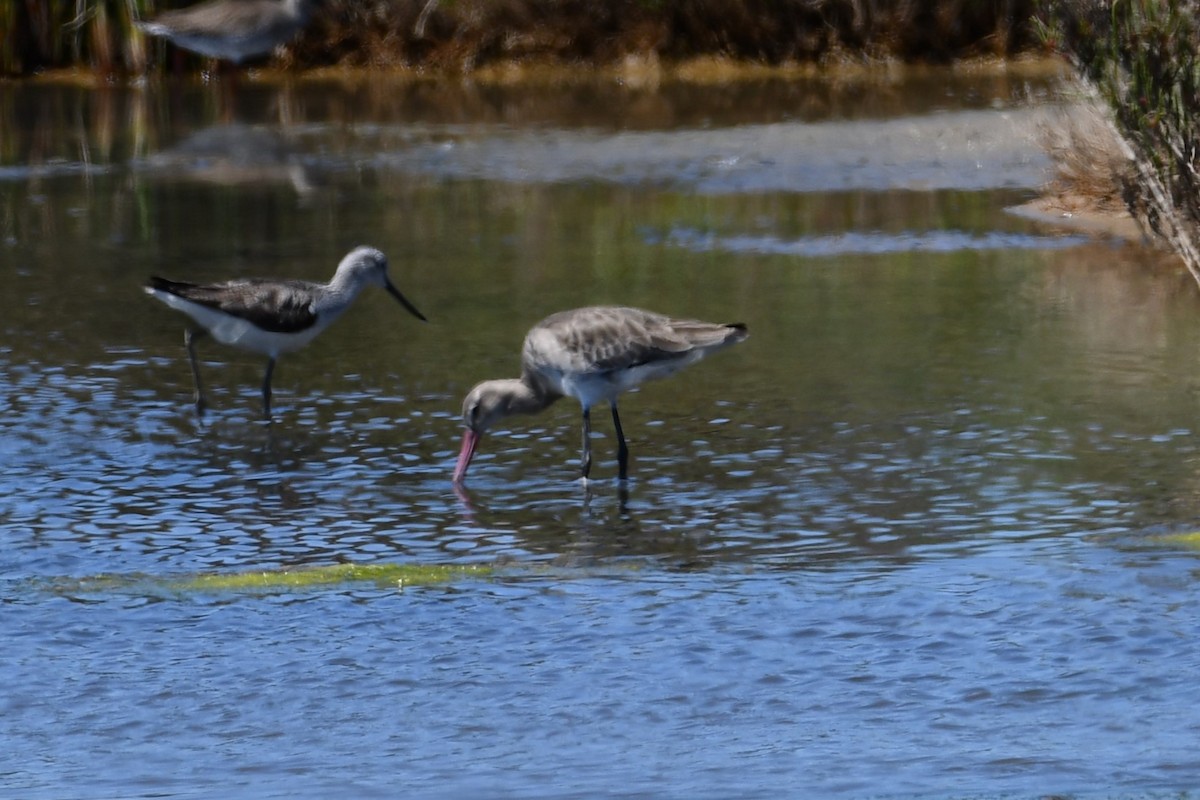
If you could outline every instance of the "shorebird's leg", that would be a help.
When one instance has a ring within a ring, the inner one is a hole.
[[[583,425],[582,453],[581,460],[581,477],[586,481],[590,473],[591,461],[590,436],[591,431],[590,420],[590,409],[584,406],[582,415]]]
[[[271,399],[272,395],[271,384],[272,376],[276,361],[273,357],[268,360],[262,388],[262,393],[264,408],[264,419],[270,419],[271,415]]]
[[[628,462],[628,449],[619,418],[618,408],[615,401],[611,403],[611,409],[614,426],[618,441],[618,453],[619,479],[624,482],[627,478]]]
[[[206,406],[200,374],[194,348],[195,341],[205,336],[207,332],[203,329],[194,329],[190,328],[185,330],[185,345],[188,353],[191,370],[193,375],[195,390],[194,400],[196,409],[198,414],[203,414]]]

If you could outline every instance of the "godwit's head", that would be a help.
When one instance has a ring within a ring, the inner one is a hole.
[[[528,390],[519,379],[488,380],[478,384],[467,394],[463,404],[464,437],[453,477],[455,483],[462,482],[481,438],[497,421],[517,411],[513,405],[528,394]]]

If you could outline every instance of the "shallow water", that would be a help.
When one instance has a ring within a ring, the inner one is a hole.
[[[1145,250],[1044,228],[1004,210],[1028,198],[1045,170],[1035,128],[1057,111],[1044,81],[977,77],[819,85],[768,81],[724,87],[578,85],[514,88],[385,83],[157,87],[100,93],[52,86],[0,86],[0,244],[9,290],[0,295],[4,412],[0,418],[1,788],[14,798],[268,796],[779,797],[1141,796],[1196,791],[1197,553],[1169,537],[1193,530],[1200,502],[1195,422],[1200,323],[1194,286]],[[515,375],[523,331],[552,310],[610,301],[750,325],[749,341],[622,401],[633,479],[619,487],[607,414],[595,414],[593,483],[577,482],[579,411],[567,401],[487,437],[461,496],[450,487],[462,395],[477,379]],[[390,254],[393,280],[431,320],[424,326],[374,290],[309,348],[279,361],[273,423],[259,421],[260,358],[201,342],[211,410],[195,417],[179,316],[140,293],[147,274],[200,279],[263,274],[325,279],[344,251],[363,242]],[[273,591],[197,591],[180,578],[347,562],[489,565],[492,574],[425,587],[352,583]]]

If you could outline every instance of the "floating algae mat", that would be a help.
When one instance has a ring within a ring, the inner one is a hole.
[[[222,574],[204,574],[172,582],[170,587],[183,591],[220,591],[290,589],[354,582],[370,582],[380,585],[412,586],[446,583],[462,577],[485,577],[491,574],[493,568],[483,565],[376,564],[344,564],[264,571]]]
[[[177,593],[253,591],[265,592],[315,588],[346,583],[367,582],[382,586],[406,587],[442,584],[465,578],[486,578],[494,574],[494,567],[487,565],[397,564],[366,564],[345,563],[332,565],[285,568],[234,573],[204,573],[172,578],[156,578],[144,575],[117,575],[107,574],[75,579],[61,579],[52,582],[52,590],[64,594],[87,594],[149,589]]]
[[[1160,535],[1155,537],[1157,541],[1175,545],[1179,545],[1195,549],[1200,549],[1200,531],[1184,532]]]

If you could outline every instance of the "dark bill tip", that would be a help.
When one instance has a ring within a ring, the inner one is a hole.
[[[413,315],[422,321],[428,321],[424,315],[408,300],[396,288],[389,280],[385,285],[386,290],[398,301]]]

